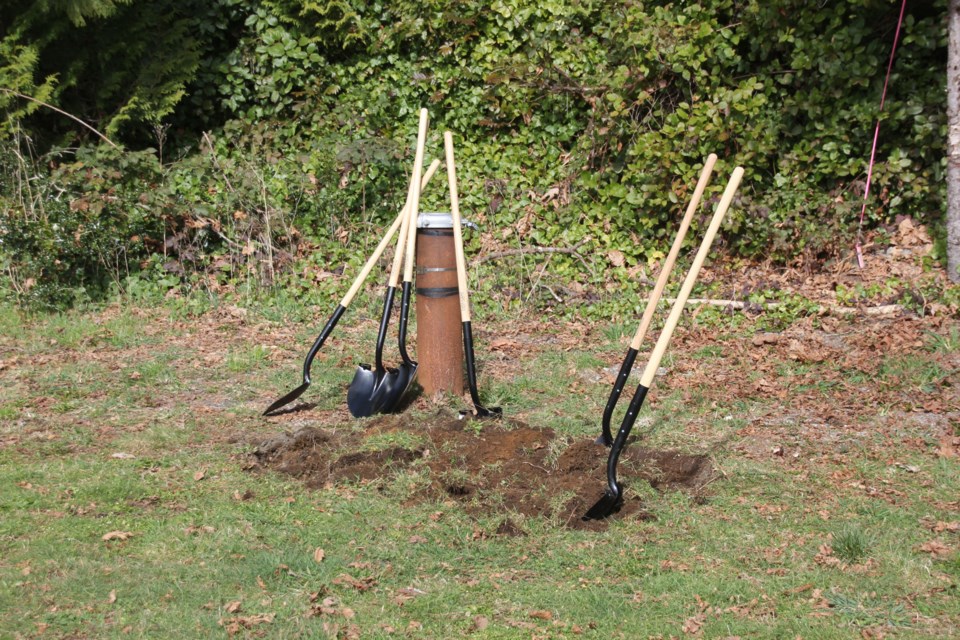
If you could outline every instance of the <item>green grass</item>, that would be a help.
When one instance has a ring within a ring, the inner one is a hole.
[[[941,364],[918,355],[909,355],[907,356],[884,359],[880,369],[880,376],[891,384],[912,391],[918,391],[922,393],[932,393],[936,391],[941,383],[951,374]]]
[[[261,367],[265,364],[268,352],[262,345],[252,345],[254,346],[238,350],[232,351],[228,354],[226,362],[226,369],[230,372],[235,373],[246,372]]]
[[[955,325],[951,325],[945,334],[932,331],[927,333],[928,339],[928,348],[937,353],[946,354],[953,353],[960,350],[960,329]]]
[[[873,406],[828,429],[812,405],[758,395],[725,399],[707,388],[685,385],[679,362],[721,360],[725,351],[712,344],[673,354],[675,369],[652,391],[636,432],[646,446],[709,452],[721,471],[701,498],[678,492],[660,492],[624,478],[655,520],[615,518],[603,532],[569,530],[552,518],[524,518],[505,502],[500,513],[473,516],[452,501],[409,502],[431,479],[426,465],[413,465],[390,480],[313,489],[279,473],[244,471],[252,441],[307,425],[358,430],[338,416],[357,356],[374,344],[370,327],[338,336],[314,366],[314,382],[304,400],[318,407],[280,419],[260,418],[261,406],[299,383],[300,358],[313,336],[305,328],[285,358],[274,358],[269,325],[219,327],[201,316],[192,337],[178,333],[161,308],[138,315],[75,314],[71,330],[61,316],[25,318],[0,309],[3,344],[19,353],[58,356],[43,367],[16,365],[0,373],[0,637],[187,638],[225,637],[230,622],[270,613],[272,619],[239,631],[238,637],[329,637],[333,624],[364,637],[617,638],[671,637],[859,638],[866,629],[881,629],[891,638],[941,638],[960,631],[960,606],[954,590],[960,575],[956,533],[936,533],[930,523],[955,521],[960,464],[935,454],[939,433],[926,423],[877,415]],[[579,375],[610,365],[596,354],[619,352],[621,334],[612,331],[606,344],[535,351],[507,376],[482,352],[481,390],[485,400],[530,425],[554,428],[560,435],[546,454],[554,462],[568,444],[596,434],[610,384]],[[909,388],[943,385],[943,348],[884,358],[877,384]],[[763,374],[806,398],[840,393],[812,382],[834,364],[768,362],[780,376]],[[417,447],[424,442],[405,432],[375,434],[363,448]],[[508,516],[527,533],[513,538],[495,533]],[[936,556],[921,547],[939,540],[950,551]],[[752,364],[731,362],[750,381]],[[409,415],[427,417],[436,409],[413,407]],[[455,467],[444,480],[468,482]],[[109,532],[129,532],[129,538],[104,541]],[[558,509],[569,495],[548,496]],[[332,597],[327,613],[311,612]]]
[[[866,559],[869,555],[873,545],[870,536],[858,527],[849,525],[844,527],[834,534],[833,538],[832,547],[837,557],[846,562],[851,563],[855,563]]]

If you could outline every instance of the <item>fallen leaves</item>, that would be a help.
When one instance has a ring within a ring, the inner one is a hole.
[[[217,623],[224,628],[229,636],[232,637],[239,633],[244,629],[250,629],[259,625],[272,623],[276,615],[274,613],[260,614],[246,616],[238,616],[230,618],[222,618]]]
[[[944,434],[939,440],[938,456],[945,458],[955,458],[960,457],[960,437],[949,434]]]
[[[522,345],[516,340],[508,338],[499,337],[491,340],[488,345],[488,349],[491,351],[495,351],[516,352],[522,350]]]
[[[317,547],[313,554],[313,560],[318,563],[323,562],[326,556],[323,548]]]
[[[606,256],[610,263],[615,267],[620,267],[624,266],[625,262],[625,256],[622,251],[616,250],[612,250],[607,252]]]
[[[919,545],[919,551],[930,554],[935,557],[945,557],[951,554],[952,550],[949,546],[937,540],[932,540]]]
[[[843,564],[841,560],[834,555],[834,551],[831,545],[827,544],[821,544],[814,558],[814,562],[822,566],[831,567],[837,567]]]
[[[660,564],[660,569],[663,571],[671,571],[686,572],[690,570],[690,566],[684,563],[680,562],[675,562],[671,560],[663,560]]]
[[[947,522],[943,521],[937,521],[928,526],[930,530],[936,533],[944,533],[942,532],[956,533],[960,532],[960,522],[956,521]]]
[[[905,218],[898,223],[896,233],[893,238],[894,243],[901,247],[920,247],[928,250],[933,245],[927,228],[923,225],[918,225],[910,218]]]
[[[741,619],[757,620],[772,619],[776,617],[776,607],[773,600],[766,595],[763,594],[746,602],[738,602],[726,607],[713,606],[698,595],[694,596],[696,609],[694,613],[685,619],[681,625],[681,630],[687,635],[699,637],[703,635],[705,626],[709,620],[716,619],[729,614]],[[797,593],[807,589],[807,585],[790,591]],[[736,638],[737,636],[714,636],[715,637]]]
[[[127,540],[132,537],[133,537],[133,533],[129,531],[110,531],[102,536],[101,540],[106,542],[117,541],[123,541]]]
[[[212,526],[206,525],[191,525],[186,527],[184,531],[185,535],[197,535],[214,533],[216,529]]]
[[[706,620],[706,615],[704,612],[700,612],[691,617],[687,618],[682,625],[681,628],[684,633],[690,635],[699,635]]]
[[[338,616],[349,620],[354,618],[355,614],[354,610],[348,607],[341,607],[338,599],[331,596],[324,599],[320,604],[316,604],[311,607],[306,614],[307,617],[322,616]]]
[[[333,579],[332,584],[349,587],[361,592],[367,591],[377,584],[376,578],[370,576],[359,578],[355,578],[347,573],[343,573]]]
[[[765,332],[763,333],[758,333],[753,336],[750,343],[754,346],[761,346],[769,344],[777,344],[780,340],[780,335],[776,333]]]
[[[392,602],[398,606],[404,606],[406,603],[415,598],[427,594],[423,591],[413,587],[407,587],[399,590],[392,599]]]
[[[484,616],[480,615],[476,615],[473,619],[472,624],[469,630],[471,632],[475,632],[482,631],[486,630],[489,625],[489,620]]]

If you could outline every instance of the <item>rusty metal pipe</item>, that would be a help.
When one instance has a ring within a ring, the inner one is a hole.
[[[417,270],[416,289],[417,351],[419,362],[418,380],[428,397],[440,392],[461,395],[464,390],[463,353],[461,335],[459,296],[454,237],[451,214],[423,214],[418,226],[416,254]]]

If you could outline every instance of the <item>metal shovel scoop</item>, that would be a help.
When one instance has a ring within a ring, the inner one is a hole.
[[[360,364],[348,389],[347,400],[348,407],[353,417],[367,417],[381,412],[385,396],[392,395],[392,384],[384,388],[384,382],[388,373],[383,364],[382,354],[400,275],[407,238],[410,202],[409,198],[401,214],[403,221],[398,239],[390,276],[384,299],[383,309],[377,337],[374,368],[367,364]],[[421,181],[421,191],[425,188],[439,167],[441,162],[434,159]]]
[[[611,448],[606,467],[608,486],[603,496],[583,516],[583,520],[604,519],[619,510],[623,501],[623,485],[617,481],[616,472],[618,461],[664,354],[700,271],[744,173],[743,167],[736,167],[733,172],[715,212],[694,260],[652,353]]]
[[[445,153],[451,204],[452,223],[454,232],[459,295],[466,367],[468,384],[476,415],[480,417],[500,417],[503,411],[498,407],[484,407],[480,402],[477,386],[468,288],[463,243],[452,134],[448,130],[444,135]]]
[[[609,447],[613,444],[613,440],[610,423],[613,412],[632,369],[640,347],[650,324],[667,281],[671,273],[688,230],[709,180],[717,159],[716,154],[710,154],[706,160],[691,200],[687,208],[671,248],[661,268],[660,273],[650,296],[639,326],[630,344],[605,407],[602,419],[602,432],[596,442]]]

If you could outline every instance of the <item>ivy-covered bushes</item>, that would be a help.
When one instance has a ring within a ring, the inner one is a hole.
[[[248,256],[268,252],[270,269],[285,267],[272,252],[294,253],[305,236],[336,257],[342,246],[393,215],[401,203],[417,108],[429,107],[433,121],[431,152],[440,155],[439,131],[447,127],[457,134],[463,205],[485,228],[484,243],[575,245],[626,268],[658,257],[668,243],[704,156],[715,151],[722,159],[709,197],[716,197],[734,164],[743,164],[748,173],[725,235],[730,252],[785,261],[822,258],[852,245],[875,120],[883,119],[867,223],[877,227],[905,214],[936,224],[943,212],[945,39],[945,0],[909,6],[884,114],[877,108],[899,6],[895,0],[847,0],[814,4],[792,0],[713,0],[697,3],[582,0],[418,0],[287,0],[144,3],[137,0],[70,0],[60,3],[14,3],[1,11],[0,60],[0,83],[80,116],[131,148],[167,146],[159,169],[136,169],[159,201],[147,212],[154,234],[194,244],[202,240],[204,258],[178,265],[208,271],[218,249],[244,247]],[[0,92],[8,142],[14,130],[42,144],[92,141],[75,123],[33,102]],[[560,255],[553,266],[584,283],[604,276]],[[18,239],[3,237],[4,259],[24,270]],[[2,192],[9,218],[20,204],[6,182]],[[50,178],[75,161],[59,151]],[[425,206],[443,206],[443,190],[427,192]],[[77,51],[69,58],[55,52],[66,43]],[[154,38],[144,35],[149,24],[162,25]],[[200,220],[216,221],[217,227],[196,227]],[[94,49],[108,34],[111,46]],[[257,266],[258,278],[274,277]]]
[[[28,147],[10,144],[0,163],[0,183],[4,188],[4,215],[0,217],[0,261],[6,280],[4,290],[15,295],[18,301],[58,307],[100,297],[125,274],[139,270],[140,263],[154,253],[163,253],[164,217],[151,206],[150,192],[162,178],[160,165],[152,151],[119,151],[106,146],[82,148],[55,162],[45,175],[30,158]]]

